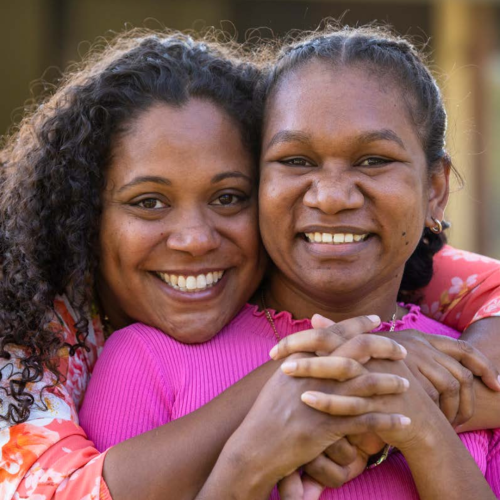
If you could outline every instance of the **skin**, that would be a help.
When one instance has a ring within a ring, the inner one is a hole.
[[[138,320],[153,326],[186,343],[206,342],[226,325],[245,303],[262,278],[265,262],[258,232],[256,206],[256,174],[253,159],[242,141],[238,126],[214,104],[206,100],[192,99],[180,108],[159,104],[143,113],[116,142],[108,174],[100,235],[100,261],[98,293],[113,326],[118,329]],[[189,276],[224,270],[223,278],[212,287],[199,292],[189,293],[176,290],[160,279],[157,272]]]

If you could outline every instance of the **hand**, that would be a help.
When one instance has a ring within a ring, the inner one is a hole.
[[[499,391],[498,372],[493,363],[485,356],[466,341],[453,339],[449,337],[425,334],[415,330],[405,330],[394,333],[385,332],[379,333],[385,337],[395,339],[407,349],[408,353],[405,362],[427,393],[438,405],[450,423],[455,426],[462,424],[469,420],[474,413],[474,403],[475,395],[473,387],[474,376],[480,377],[488,388]]]
[[[380,318],[377,316],[362,316],[353,318],[337,323],[330,320],[319,315],[314,315],[311,321],[313,328],[292,334],[282,339],[270,352],[270,357],[276,360],[280,359],[288,355],[299,352],[308,352],[318,354],[328,354],[347,341],[356,337],[361,334],[370,332],[380,324]],[[311,350],[313,346],[317,346],[318,350]],[[303,349],[302,346],[308,346],[310,349]]]
[[[374,432],[382,441],[390,444],[400,449],[403,453],[410,450],[415,451],[420,445],[428,451],[430,442],[436,444],[440,437],[434,434],[439,426],[435,425],[430,426],[428,421],[432,420],[435,424],[442,421],[448,426],[445,417],[429,397],[403,361],[372,360],[364,367],[375,373],[397,374],[403,378],[409,380],[410,386],[408,390],[395,394],[376,395],[371,397],[354,397],[348,398],[334,394],[314,393],[315,399],[303,398],[304,402],[313,408],[334,415],[342,414],[359,415],[384,407],[392,413],[404,411],[411,421],[409,425],[402,429]],[[380,442],[374,441],[378,447]]]
[[[472,383],[475,375],[481,378],[487,387],[496,391],[500,390],[498,371],[493,363],[478,350],[467,342],[437,335],[430,335],[414,330],[406,330],[393,333],[385,332],[377,334],[399,341],[409,353],[405,361],[414,375],[429,395],[439,406],[449,421],[455,426],[461,425],[471,418],[474,412],[474,392]],[[324,317],[315,314],[312,319],[313,326],[324,333],[318,334],[313,330],[289,336],[287,343],[280,347],[279,351],[288,354],[295,352],[330,352],[340,345],[337,333],[330,338],[329,332],[338,332],[344,322],[336,324]],[[350,327],[348,331],[349,338],[353,338],[354,328]]]
[[[340,394],[345,404],[352,398],[341,395],[345,392],[364,395],[386,393],[388,385],[392,387],[391,392],[405,390],[405,384],[402,378],[398,376],[385,377],[365,386],[356,381],[358,373],[362,373],[363,367],[353,359],[335,359],[335,367],[330,369],[329,376],[344,381],[288,377],[279,369],[265,386],[244,421],[227,443],[224,454],[230,458],[224,463],[238,464],[238,475],[244,474],[267,484],[275,484],[322,453],[327,447],[347,434],[373,432],[406,427],[410,422],[401,414],[388,414],[383,406],[373,405],[373,412],[355,416],[348,414],[331,416],[316,411],[301,403],[300,396],[304,397],[304,393]],[[297,355],[287,361],[305,361]],[[388,339],[377,338],[385,344]],[[389,341],[394,346],[398,346],[395,342]]]

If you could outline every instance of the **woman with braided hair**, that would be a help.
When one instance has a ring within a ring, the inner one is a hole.
[[[345,342],[336,377],[351,378],[348,382],[296,379],[275,371],[279,363],[269,361],[197,411],[100,453],[78,425],[77,413],[92,369],[104,342],[103,325],[111,331],[139,321],[167,334],[163,337],[210,350],[210,341],[242,308],[253,315],[252,306],[243,305],[257,287],[264,267],[256,226],[253,154],[257,151],[255,109],[251,99],[260,71],[234,48],[208,42],[195,42],[180,34],[134,33],[117,40],[67,79],[56,93],[25,119],[2,152],[2,198],[0,204],[2,262],[1,313],[3,415],[0,495],[4,498],[71,499],[110,498],[109,486],[114,498],[194,498],[204,484],[228,438],[228,444],[213,474],[231,478],[232,469],[223,463],[232,449],[245,454],[248,435],[261,440],[264,430],[284,457],[277,475],[272,463],[265,481],[277,479],[311,459],[308,474],[321,480],[324,474],[314,474],[315,456],[324,462],[323,449],[347,435],[396,430],[408,425],[400,413],[372,412],[357,416],[330,416],[305,407],[299,395],[307,390],[370,394],[403,392],[406,386],[399,375],[372,378],[370,391],[361,383],[368,375],[360,365],[372,356],[400,360],[405,354],[394,341],[366,335],[367,342]],[[445,300],[440,310],[452,324],[460,311],[463,325],[496,313],[498,263],[480,260],[472,266],[478,276],[476,292],[465,289]],[[438,363],[429,363],[429,391],[449,389],[445,381],[466,380],[471,371],[497,390],[496,369],[474,348],[460,358],[451,339]],[[443,408],[450,420],[470,417],[472,386],[464,383]],[[449,276],[456,276],[455,255],[440,252],[443,265],[434,278],[440,280],[428,297],[447,289]],[[254,357],[248,350],[241,370],[247,372],[264,362],[262,346],[271,347],[277,340],[266,322],[266,330]],[[118,372],[128,376],[133,363],[140,369],[140,356],[155,354],[153,341],[119,365]],[[489,343],[494,330],[491,319],[472,324],[467,334]],[[367,318],[345,320],[341,328],[352,336],[370,330],[375,324]],[[481,405],[470,423],[487,427],[489,415]],[[232,372],[233,379],[208,390],[202,397],[208,400],[240,377]],[[232,436],[259,394],[259,399],[237,434]],[[208,482],[203,496],[220,499]],[[140,383],[136,395],[156,393]],[[144,417],[146,409],[130,407],[126,411]],[[270,403],[279,414],[257,411]],[[309,327],[308,320],[293,327],[294,332]],[[441,362],[450,367],[447,375],[436,368]],[[486,401],[477,382],[478,404]],[[174,218],[169,218],[170,208],[179,206]],[[224,365],[214,357],[214,371]],[[245,436],[245,446],[238,446],[238,436]],[[272,296],[262,296],[275,308]],[[184,368],[174,357],[171,364]],[[272,400],[279,390],[279,404]],[[461,277],[470,272],[467,264]],[[284,425],[289,414],[295,418]]]

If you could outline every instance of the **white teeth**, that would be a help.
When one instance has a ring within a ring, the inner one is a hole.
[[[184,276],[158,272],[157,274],[165,283],[182,292],[187,292],[200,291],[208,288],[214,285],[222,278],[224,271],[214,271],[206,274],[192,275]]]
[[[309,242],[318,243],[338,244],[358,242],[365,240],[368,236],[368,234],[339,233],[323,233],[316,232],[312,233],[305,233],[306,237]]]

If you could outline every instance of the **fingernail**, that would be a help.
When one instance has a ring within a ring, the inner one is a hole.
[[[301,400],[306,403],[313,404],[317,402],[317,397],[313,394],[308,392],[301,394]]]
[[[500,374],[497,378],[497,380],[500,387]]]
[[[367,318],[374,323],[379,324],[380,324],[381,321],[379,316],[377,315],[368,315]]]
[[[404,416],[400,418],[400,422],[402,426],[409,426],[411,423],[411,419],[407,417]]]
[[[408,389],[410,385],[410,383],[408,379],[401,377],[401,379],[406,390],[407,389]]]
[[[297,368],[297,362],[293,361],[285,361],[281,366],[282,371],[285,373],[293,373]]]
[[[276,359],[276,358],[278,354],[278,347],[276,344],[271,350],[269,353],[269,355],[272,359]]]
[[[405,356],[408,354],[406,348],[403,346],[399,344],[397,345],[399,345],[402,352]]]

